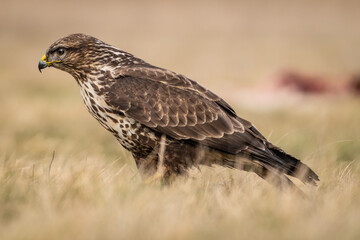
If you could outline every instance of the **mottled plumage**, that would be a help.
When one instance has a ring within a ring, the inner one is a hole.
[[[214,164],[254,172],[264,179],[270,177],[272,183],[279,185],[283,184],[294,186],[286,175],[294,176],[306,183],[316,184],[318,177],[311,169],[297,159],[287,154],[282,150],[268,142],[260,132],[248,121],[237,116],[234,110],[221,98],[192,80],[184,76],[165,69],[153,66],[130,54],[109,45],[93,37],[82,34],[73,34],[57,41],[49,47],[44,57],[39,63],[39,69],[51,66],[70,73],[76,80],[81,90],[81,94],[88,110],[100,123],[104,127],[114,135],[123,147],[131,151],[139,168],[143,175],[152,175],[162,167],[165,179],[186,173],[188,169],[202,164],[210,166]]]

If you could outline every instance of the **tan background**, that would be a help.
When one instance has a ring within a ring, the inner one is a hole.
[[[243,237],[249,239],[360,239],[360,227],[360,128],[359,99],[352,97],[305,98],[290,107],[265,110],[259,106],[245,107],[242,101],[232,96],[242,89],[265,84],[273,72],[286,68],[332,77],[328,81],[334,81],[337,77],[360,72],[360,1],[104,1],[1,1],[0,9],[0,239],[142,239],[150,237],[165,239],[218,239]],[[250,120],[273,142],[302,159],[320,175],[321,182],[318,188],[298,184],[310,197],[309,202],[292,195],[280,193],[253,175],[220,168],[202,168],[202,172],[194,171],[192,178],[186,182],[181,180],[169,187],[163,188],[159,184],[141,182],[131,157],[87,112],[82,102],[77,85],[70,75],[53,69],[45,69],[41,75],[38,71],[37,64],[49,45],[60,37],[77,32],[87,33],[156,65],[184,74],[210,88],[230,102],[241,116]],[[51,165],[52,151],[56,153]]]

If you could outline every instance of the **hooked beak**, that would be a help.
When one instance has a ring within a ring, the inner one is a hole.
[[[40,61],[39,60],[38,67],[39,71],[42,72],[40,71],[48,66],[46,58],[46,55],[44,55]]]
[[[38,67],[38,68],[41,73],[41,70],[47,67],[49,67],[53,64],[51,63],[57,63],[62,61],[58,60],[60,61],[52,61],[48,62],[47,59],[46,55],[44,55],[40,61],[39,60]]]

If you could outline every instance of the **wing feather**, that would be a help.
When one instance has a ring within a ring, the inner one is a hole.
[[[251,131],[252,123],[238,117],[233,109],[222,99],[196,82],[185,77],[167,70],[150,66],[151,67],[137,67],[129,69],[124,69],[116,74],[116,78],[104,92],[106,94],[105,98],[108,104],[117,110],[124,111],[126,115],[155,130],[177,139],[190,139],[194,141],[200,141],[204,144],[217,149],[231,153],[236,154],[243,150],[245,145],[250,145],[263,150],[266,139],[257,131]]]

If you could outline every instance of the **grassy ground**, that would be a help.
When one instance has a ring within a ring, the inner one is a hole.
[[[0,11],[1,51],[0,68],[0,239],[240,239],[360,239],[360,122],[359,99],[350,97],[304,99],[291,106],[272,108],[265,112],[264,108],[248,107],[230,96],[230,92],[253,84],[280,67],[289,67],[336,76],[358,71],[360,32],[354,23],[359,21],[357,2],[345,1],[312,1],[289,5],[286,0],[273,4],[233,1],[205,4],[188,2],[167,4],[160,1],[152,3],[103,2],[99,4],[64,1],[53,4],[33,1],[13,2],[5,4]],[[92,34],[151,62],[187,75],[219,93],[232,104],[240,115],[252,121],[264,135],[290,153],[302,159],[318,173],[321,180],[318,187],[305,186],[298,182],[299,187],[308,194],[309,200],[301,199],[294,195],[280,192],[252,174],[217,167],[191,171],[191,179],[178,179],[172,186],[164,187],[156,183],[145,183],[141,181],[132,158],[85,110],[75,82],[66,74],[49,68],[41,75],[37,72],[36,65],[50,43],[59,37],[74,32],[83,32]]]

